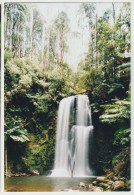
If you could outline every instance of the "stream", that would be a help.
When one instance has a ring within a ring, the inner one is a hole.
[[[20,192],[18,191],[27,192],[52,192],[61,191],[67,189],[71,189],[76,190],[80,188],[79,185],[80,182],[83,182],[88,186],[90,182],[94,181],[95,177],[74,178],[70,178],[68,177],[65,178],[57,177],[58,178],[54,177],[38,176],[28,176],[26,177],[17,177],[5,178],[5,191],[14,192],[12,191]]]

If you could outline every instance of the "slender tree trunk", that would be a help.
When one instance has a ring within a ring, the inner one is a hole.
[[[25,51],[25,30],[23,30],[23,38],[22,49],[22,53],[23,61],[24,63]]]
[[[12,49],[12,30],[13,18],[13,14],[11,12],[11,16],[10,27],[10,37],[9,44],[9,48]]]
[[[46,69],[48,69],[49,65],[49,51],[50,37],[50,30],[48,28],[48,34],[47,43],[47,47],[46,60]]]
[[[43,60],[44,56],[44,50],[45,36],[45,22],[43,25],[42,38],[42,49],[41,54],[42,66],[44,69],[44,64]]]
[[[114,8],[115,4],[116,3],[112,3],[113,11],[113,22],[115,25],[115,6]]]
[[[116,63],[115,65],[116,61],[114,56],[114,63],[113,70],[114,82],[116,79],[116,69],[115,71],[116,67]],[[113,3],[112,2],[113,10],[113,22],[115,26],[115,6],[114,8],[115,4]],[[114,46],[115,48],[115,33],[113,32]]]
[[[19,22],[18,27],[18,57],[20,57],[20,31],[21,27]]]
[[[95,69],[97,69],[98,68],[97,63],[97,23],[98,17],[96,12],[96,17],[95,30]]]
[[[61,65],[63,65],[64,57],[64,40],[62,40],[61,47]]]
[[[4,49],[6,47],[7,33],[7,15],[6,11],[7,11],[5,7],[4,14],[4,20],[5,18],[4,22],[5,20],[4,31],[4,36],[5,34],[4,39],[5,37],[4,44]]]
[[[33,38],[33,9],[31,9],[31,18],[30,31],[30,51],[29,54],[31,60],[32,58],[32,52]]]
[[[89,49],[88,47],[89,53],[89,68],[93,67],[92,66],[92,64],[90,60],[91,56],[91,48],[92,50],[91,41],[91,28],[89,24]]]
[[[59,50],[60,40],[59,31],[59,27],[57,30],[57,65],[59,65]]]
[[[92,62],[92,66],[93,68],[94,60],[94,48],[93,37],[93,33],[91,31],[91,52],[92,50],[91,56]]]
[[[7,178],[7,144],[5,142],[5,166],[6,176]]]

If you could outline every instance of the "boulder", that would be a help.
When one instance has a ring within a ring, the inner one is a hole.
[[[117,181],[118,179],[115,175],[113,178],[114,181]]]
[[[119,191],[124,189],[125,185],[126,184],[122,181],[115,181],[112,186],[112,188],[111,186],[112,191]]]
[[[122,181],[125,181],[126,179],[127,178],[123,177],[119,179]]]
[[[97,177],[96,181],[99,182],[106,182],[104,181],[108,178],[104,177]]]
[[[32,175],[36,175],[34,176],[40,175],[38,171],[37,170],[33,170],[35,171],[32,171]]]
[[[114,173],[112,172],[108,174],[107,177],[107,178],[112,179],[113,179]]]
[[[99,186],[105,188],[105,189],[109,187],[109,185],[105,183],[99,183]]]
[[[93,188],[94,187],[93,184],[89,184],[89,188]]]
[[[131,181],[129,180],[127,180],[125,184],[126,189],[129,191],[131,190]]]
[[[79,186],[81,187],[85,187],[86,186],[85,183],[81,182],[80,182]]]
[[[110,185],[112,185],[114,182],[115,181],[109,180],[108,183]]]
[[[103,188],[101,187],[96,187],[94,190],[94,192],[103,192]]]
[[[97,184],[97,181],[93,181],[92,184],[95,185]]]

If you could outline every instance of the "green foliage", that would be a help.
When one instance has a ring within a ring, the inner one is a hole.
[[[4,53],[4,63],[6,64],[8,60],[11,60],[12,56],[12,51],[8,48],[7,47]]]
[[[11,139],[19,145],[23,142],[27,142],[25,148],[23,151],[23,156],[27,159],[25,163],[25,168],[30,172],[34,170],[38,170],[41,173],[48,170],[52,168],[54,162],[55,142],[56,119],[57,115],[57,111],[59,103],[62,98],[68,96],[72,92],[73,88],[73,83],[69,81],[71,81],[71,71],[67,64],[63,64],[63,67],[59,67],[58,71],[49,72],[45,72],[41,71],[37,65],[32,61],[26,58],[22,60],[17,58],[12,59],[8,58],[7,62],[5,65],[5,135],[7,138],[7,147],[13,147],[14,151],[16,146],[9,140]],[[20,154],[16,154],[18,159],[21,159],[21,152]],[[21,160],[17,163],[22,163]]]
[[[125,100],[119,100],[117,99],[114,104],[107,104],[102,107],[105,109],[105,113],[104,114],[100,116],[100,120],[103,122],[111,123],[115,122],[119,120],[125,120],[129,121],[130,119],[130,102],[129,102]]]
[[[20,128],[20,126],[15,126],[15,127],[11,129],[6,131],[5,134],[5,138],[7,139],[9,137],[15,141],[24,142],[29,140],[27,136],[26,137],[27,133],[27,130],[23,128]]]
[[[129,145],[130,143],[130,137],[131,129],[130,128],[126,129],[124,129],[120,128],[119,130],[115,132],[114,136],[114,140],[113,144],[116,146],[120,145],[125,146]]]
[[[124,177],[128,179],[130,179],[130,147],[123,147],[123,150],[120,150],[120,153],[118,150],[118,154],[115,155],[112,160],[113,169],[116,176],[117,175],[119,177]],[[121,147],[119,144],[118,147]]]
[[[93,24],[92,20],[94,15],[95,7],[96,6],[92,3],[82,3],[80,7],[80,8],[79,12],[82,12],[84,14],[86,14],[84,15],[88,18],[88,22],[90,26],[91,25]]]
[[[61,37],[63,33],[66,34],[69,30],[69,23],[68,25],[69,21],[68,17],[66,13],[62,11],[63,12],[60,12],[55,20],[55,24],[57,28],[59,28],[61,35]]]

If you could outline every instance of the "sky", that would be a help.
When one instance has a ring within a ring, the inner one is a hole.
[[[67,13],[68,17],[70,20],[70,24],[71,32],[79,32],[80,34],[80,36],[76,38],[71,38],[71,40],[69,36],[68,43],[69,49],[69,53],[66,53],[64,57],[65,61],[69,63],[72,67],[75,72],[77,69],[78,64],[80,61],[85,52],[88,52],[88,44],[89,34],[88,27],[84,28],[83,32],[78,23],[79,16],[78,11],[81,3],[37,3],[33,5],[41,12],[42,16],[46,18],[49,24],[50,23],[51,23],[56,16],[57,16],[58,12],[64,11]],[[105,10],[110,9],[112,10],[112,3],[95,3],[98,16],[98,17],[102,16]],[[115,3],[116,17],[119,13],[120,8],[122,5],[122,3]]]

